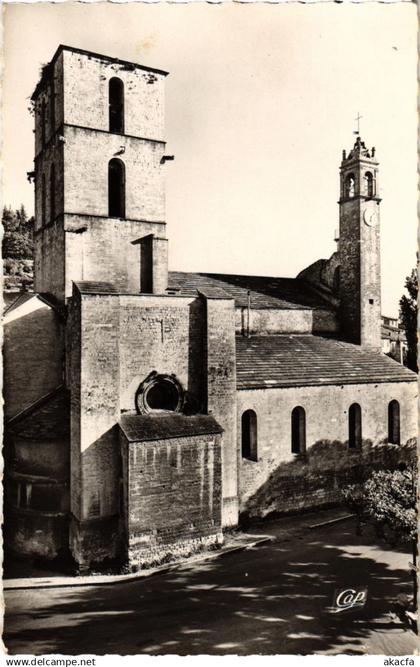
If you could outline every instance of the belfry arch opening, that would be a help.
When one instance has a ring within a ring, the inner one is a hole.
[[[108,213],[109,217],[125,218],[125,166],[123,162],[116,158],[110,160],[108,167]]]
[[[351,198],[355,196],[355,177],[353,173],[346,175],[345,184],[345,197],[347,198]]]
[[[374,178],[372,173],[368,171],[369,172],[366,172],[364,177],[365,179],[365,191],[367,196],[372,198],[375,194],[374,182]]]
[[[109,80],[109,132],[122,134],[124,131],[124,85],[121,79],[114,77]]]

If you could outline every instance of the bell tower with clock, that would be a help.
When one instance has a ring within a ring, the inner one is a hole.
[[[340,281],[339,293],[340,297],[340,322],[343,334],[352,342],[372,350],[381,351],[381,309],[380,234],[379,225],[380,199],[378,195],[378,163],[375,156],[375,148],[367,149],[359,135],[353,148],[347,156],[344,150],[340,170],[340,198],[338,203],[340,208],[339,235]]]

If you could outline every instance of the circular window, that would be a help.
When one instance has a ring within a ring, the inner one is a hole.
[[[184,403],[184,392],[182,387],[178,380],[174,376],[160,375],[156,373],[152,373],[140,386],[136,395],[136,408],[139,413],[147,413],[155,411],[168,411],[177,412],[181,411]]]

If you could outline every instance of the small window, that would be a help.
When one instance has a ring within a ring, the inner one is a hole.
[[[298,406],[293,409],[291,416],[291,452],[297,454],[303,454],[306,450],[306,419],[304,407]]]
[[[365,175],[365,190],[368,197],[373,197],[374,195],[374,181],[373,176],[371,172],[366,172]]]
[[[120,160],[115,158],[110,161],[108,167],[108,194],[109,216],[112,217],[125,218],[125,168],[124,163]]]
[[[355,403],[350,406],[349,411],[349,449],[355,449],[360,448],[362,444],[362,425],[361,408],[359,404]]]
[[[109,80],[109,130],[113,133],[124,133],[124,85],[121,79],[114,77]]]
[[[350,198],[354,197],[355,193],[355,178],[353,174],[349,174],[346,178],[345,183],[345,197]]]
[[[54,162],[51,166],[50,177],[50,222],[54,221],[56,214],[56,207],[55,196],[56,192],[55,173],[55,167]]]
[[[242,441],[242,457],[254,461],[258,461],[257,450],[257,418],[256,413],[252,410],[246,410],[242,415],[241,425]]]
[[[400,444],[400,406],[398,401],[392,400],[388,406],[388,439],[389,443],[396,444]]]

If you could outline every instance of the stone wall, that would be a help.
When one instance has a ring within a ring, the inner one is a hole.
[[[124,87],[125,133],[129,135],[164,141],[164,89],[165,77],[162,73],[148,71],[125,64],[102,59],[92,54],[87,55],[65,50],[63,54],[64,72],[64,95],[65,123],[107,131],[109,130],[109,105],[108,90],[110,78],[117,77],[122,80]],[[80,104],[81,98],[86,103]]]
[[[165,207],[164,184],[165,165],[161,163],[165,148],[164,144],[126,136],[65,126],[64,162],[65,178],[64,189],[65,195],[65,212],[90,215],[108,216],[108,162],[116,156],[125,164],[125,187],[126,195],[125,218],[130,219],[162,222],[165,218]]]
[[[203,406],[203,326],[204,308],[198,300],[188,297],[131,296],[121,295],[119,299],[120,306],[119,321],[119,346],[120,384],[117,402],[121,411],[131,411],[135,409],[135,394],[140,384],[152,371],[168,374],[175,374],[185,390],[191,394],[199,406]]]
[[[265,308],[263,309],[251,308],[250,313],[249,329],[251,335],[258,335],[284,333],[315,333],[336,332],[338,329],[338,323],[335,311],[320,308],[312,309],[277,309]],[[235,326],[236,332],[245,335],[248,330],[248,317],[247,308],[235,308]]]
[[[340,321],[342,330],[349,340],[360,345],[361,335],[361,318],[360,314],[361,304],[361,290],[360,273],[361,269],[360,242],[360,200],[352,200],[341,204],[340,213],[340,244],[339,248],[340,258]]]
[[[35,156],[42,150],[42,104],[45,104],[45,138],[47,143],[51,141],[57,129],[61,127],[64,118],[63,97],[63,57],[61,53],[50,71],[45,83],[35,102]],[[52,96],[54,95],[54,119],[51,111]]]
[[[205,318],[206,328],[204,339],[205,376],[207,381],[206,392],[207,412],[213,415],[224,430],[222,453],[222,483],[223,501],[222,518],[223,526],[233,526],[237,524],[238,514],[238,489],[236,443],[236,360],[235,337],[235,311],[233,299],[212,296],[210,292],[202,291],[201,296],[205,304],[206,310]]]
[[[70,311],[68,343],[71,360],[68,367],[68,376],[71,388],[72,422],[72,511],[74,518],[71,529],[73,537],[73,552],[78,562],[94,557],[93,544],[102,555],[109,549],[108,557],[115,557],[120,548],[116,523],[119,512],[121,463],[119,453],[117,427],[121,412],[135,410],[135,398],[138,387],[152,371],[176,375],[198,411],[204,406],[203,367],[203,305],[198,299],[174,297],[81,294],[75,289]],[[95,529],[108,531],[108,538],[99,544]],[[115,541],[111,544],[111,535]]]
[[[64,328],[63,324],[54,309],[38,298],[34,296],[7,314],[3,322],[4,343],[3,352],[4,374],[3,378],[4,386],[5,415],[9,418],[32,405],[36,401],[63,383]]]
[[[36,157],[35,164],[36,177],[35,180],[35,231],[39,230],[43,225],[51,224],[58,216],[62,215],[64,208],[64,144],[58,141],[54,141],[49,143],[41,153]],[[54,212],[52,211],[51,202],[51,168],[54,163],[55,174],[54,203]],[[43,176],[45,183],[45,212],[43,206],[42,188]]]
[[[68,513],[54,513],[42,514],[37,511],[9,509],[5,507],[4,539],[7,549],[17,556],[40,557],[50,560],[67,553],[69,539],[68,534]]]
[[[61,215],[53,224],[46,227],[35,232],[34,255],[34,290],[37,292],[51,294],[60,300],[64,300],[65,286],[65,235],[63,227],[63,219]],[[71,293],[71,288],[67,295],[68,297]]]
[[[340,318],[343,333],[353,342],[377,351],[381,351],[381,286],[380,255],[379,202],[357,198],[340,202],[340,235],[339,248],[340,270]],[[363,215],[368,203],[373,204],[377,212],[378,220],[375,226],[368,226],[363,219]]]
[[[240,509],[243,516],[265,516],[274,513],[288,512],[325,504],[339,502],[341,484],[361,462],[361,452],[348,451],[348,409],[352,403],[359,403],[362,410],[362,432],[365,454],[365,463],[369,459],[370,443],[374,446],[374,455],[386,457],[385,449],[400,450],[403,457],[407,447],[407,443],[417,436],[417,417],[416,408],[417,384],[413,383],[400,383],[290,388],[262,390],[246,390],[238,392],[238,450],[240,485]],[[247,409],[253,409],[257,415],[258,461],[251,461],[241,457],[241,415]],[[306,413],[306,456],[291,454],[291,412],[295,406],[302,406]],[[401,413],[401,446],[387,445],[388,429],[388,403],[394,399],[399,400]]]
[[[361,346],[380,351],[382,346],[381,335],[381,282],[380,259],[380,224],[379,220],[380,210],[379,202],[375,202],[373,205],[376,211],[377,221],[373,227],[363,223],[361,234],[361,248],[362,252],[361,273]]]
[[[96,561],[117,557],[119,549],[118,534],[119,490],[118,486],[119,470],[118,436],[115,428],[119,417],[118,401],[119,389],[118,344],[118,298],[89,296],[84,302],[75,291],[69,322],[68,341],[70,357],[69,376],[71,399],[71,502],[72,520],[70,530],[71,549],[74,557],[82,567]]]
[[[222,541],[221,528],[221,440],[220,435],[191,436],[150,442],[128,442],[122,433],[121,445],[125,452],[123,456],[125,463],[124,475],[125,484],[124,503],[128,540],[128,562],[135,567],[160,563],[174,556],[187,555],[204,547]]]

